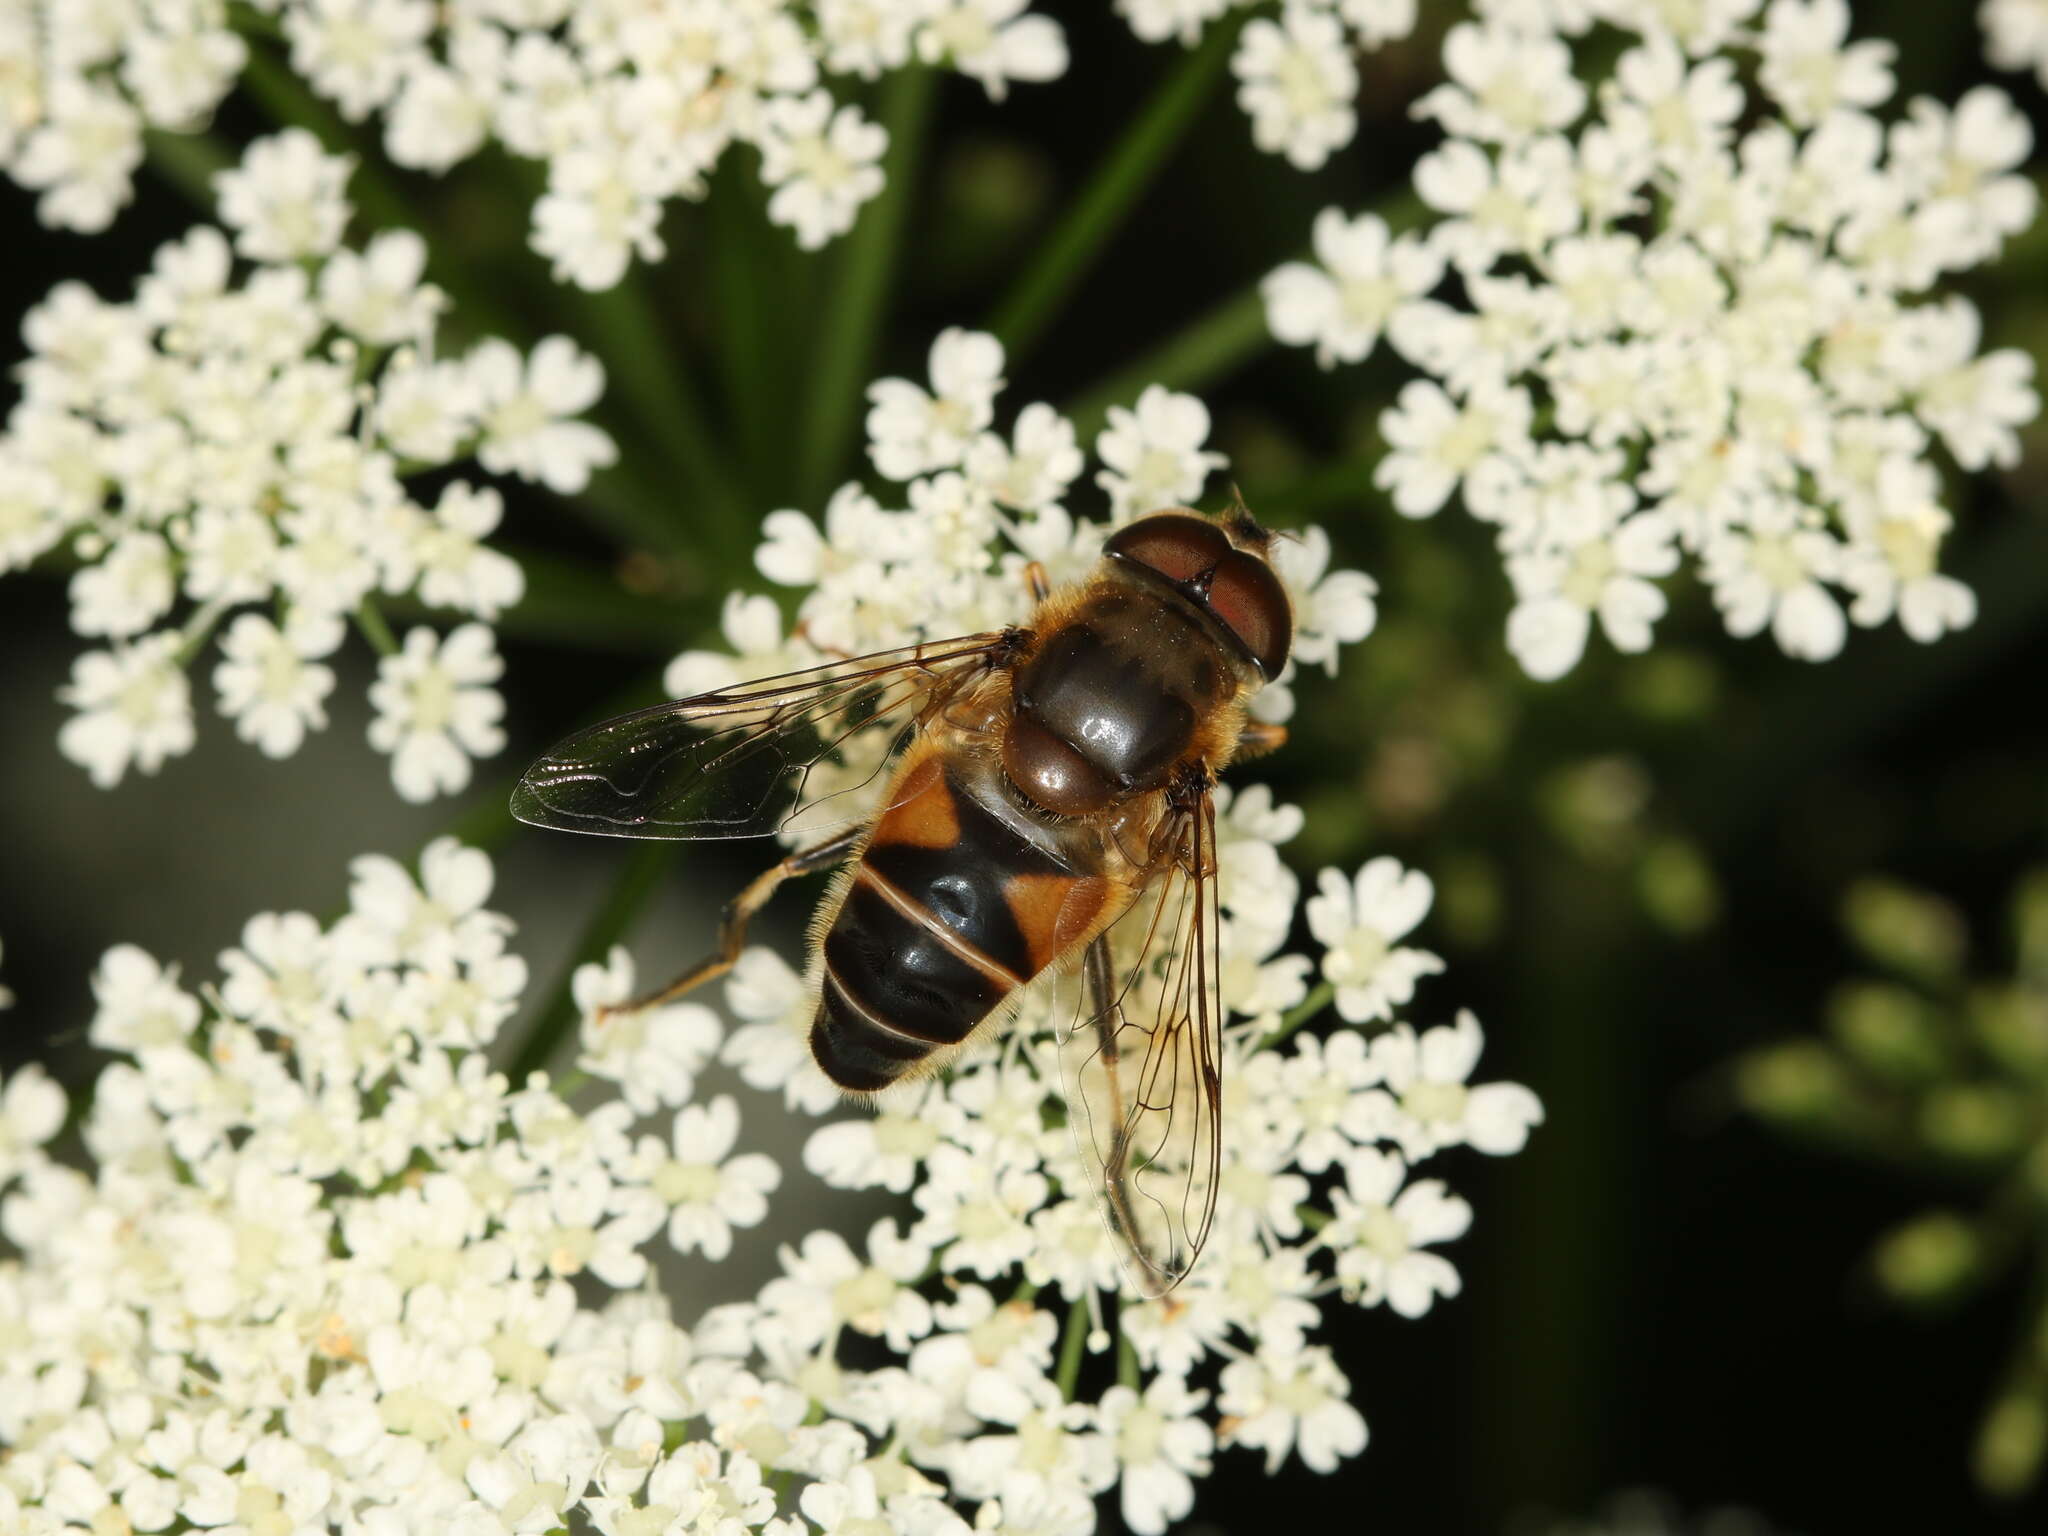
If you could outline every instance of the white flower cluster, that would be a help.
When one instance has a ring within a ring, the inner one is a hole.
[[[1378,859],[1350,878],[1327,870],[1307,915],[1323,954],[1282,954],[1300,893],[1278,852],[1302,818],[1255,788],[1218,797],[1225,1087],[1218,1214],[1201,1264],[1168,1298],[1128,1300],[1087,1173],[1060,1116],[1048,993],[945,1077],[908,1085],[810,1134],[801,1162],[826,1185],[909,1197],[857,1241],[820,1229],[781,1251],[781,1274],[748,1300],[680,1316],[655,1287],[648,1244],[718,1260],[763,1216],[785,1170],[740,1146],[739,1106],[695,1091],[712,1060],[813,1115],[840,1105],[805,1043],[814,1003],[797,970],[770,949],[747,950],[724,987],[737,1028],[694,1000],[635,1014],[606,1011],[636,989],[624,954],[578,969],[570,989],[582,1018],[577,1077],[509,1084],[484,1054],[525,990],[484,854],[441,840],[413,874],[382,856],[357,860],[348,913],[326,929],[303,913],[256,917],[197,994],[139,949],[109,951],[95,980],[94,1043],[126,1057],[102,1072],[83,1123],[90,1175],[49,1157],[65,1099],[35,1067],[0,1090],[0,1230],[21,1255],[0,1270],[0,1526],[13,1529],[217,1527],[499,1536],[571,1526],[619,1536],[682,1532],[1086,1536],[1111,1492],[1131,1530],[1154,1536],[1186,1513],[1220,1449],[1328,1472],[1367,1440],[1343,1370],[1313,1335],[1326,1305],[1357,1304],[1417,1317],[1460,1284],[1439,1246],[1467,1230],[1471,1209],[1420,1163],[1449,1148],[1518,1151],[1542,1110],[1524,1087],[1470,1082],[1482,1036],[1470,1014],[1428,1030],[1390,1020],[1438,960],[1402,944],[1430,906],[1428,879]],[[825,536],[791,513],[770,521],[763,565],[816,570],[805,635],[877,644],[912,629],[910,582],[951,622],[1013,605],[1018,555],[988,556],[999,533],[1071,566],[1091,544],[1056,501],[1083,468],[1069,427],[1035,406],[1002,438],[989,431],[1002,360],[987,337],[950,332],[935,347],[932,389],[894,379],[874,389],[873,450],[911,480],[911,507],[889,514],[841,492]],[[1103,434],[1099,480],[1121,511],[1194,495],[1211,464],[1199,403],[1157,390]],[[1311,653],[1370,621],[1369,583],[1345,572],[1301,585]],[[1376,1032],[1296,1033],[1327,1001]],[[582,1110],[564,1096],[593,1078],[617,1082],[619,1098]],[[769,666],[772,626],[725,671]]]
[[[465,786],[471,758],[500,750],[499,660],[489,623],[524,592],[520,567],[485,543],[503,513],[498,491],[454,480],[427,506],[414,502],[404,478],[476,457],[484,467],[572,493],[615,454],[605,434],[575,418],[599,397],[603,369],[561,336],[545,340],[528,356],[495,339],[454,360],[434,356],[441,291],[422,281],[426,248],[411,231],[384,231],[359,248],[342,244],[349,165],[294,129],[252,144],[242,164],[217,179],[223,229],[203,225],[162,248],[129,303],[106,303],[78,282],[61,283],[26,319],[20,397],[0,438],[0,573],[64,547],[77,564],[70,586],[72,628],[110,647],[81,655],[63,697],[77,712],[60,731],[59,747],[104,787],[191,749],[195,721],[185,668],[224,619],[214,680],[222,712],[268,757],[287,757],[322,726],[348,616],[376,594],[404,594],[470,618],[446,637],[417,627],[380,664],[371,742],[389,754],[398,792],[417,801]]]
[[[2048,89],[2048,0],[1983,0],[1977,15],[1985,35],[1987,57],[1995,67],[2006,70],[2032,69],[2043,87]]]
[[[1417,24],[1417,0],[1285,0],[1273,7],[1262,0],[1116,0],[1136,36],[1151,43],[1177,40],[1192,47],[1206,28],[1235,9],[1256,7],[1265,13],[1246,22],[1230,63],[1238,82],[1237,102],[1251,120],[1254,143],[1263,151],[1281,154],[1299,170],[1314,170],[1355,137],[1361,84],[1354,56],[1408,36]]]
[[[175,5],[143,0],[81,0],[77,3],[16,3],[0,8],[0,165],[20,186],[41,191],[37,213],[45,225],[85,232],[104,230],[133,194],[133,175],[144,156],[144,127],[202,129],[247,62],[247,45],[227,25],[227,0],[187,0]]]
[[[596,290],[615,285],[634,256],[659,258],[661,209],[670,198],[703,196],[708,175],[735,142],[757,148],[771,216],[813,249],[850,227],[860,205],[881,191],[886,132],[823,86],[824,76],[869,78],[918,63],[944,65],[975,78],[996,98],[1012,80],[1045,81],[1065,72],[1064,32],[1020,0],[694,0],[659,6],[618,0],[251,0],[266,29],[279,30],[293,69],[352,122],[381,112],[387,153],[400,165],[441,173],[494,140],[516,155],[548,163],[548,189],[534,207],[532,242],[562,278]],[[11,6],[0,20],[0,164],[25,186],[43,189],[39,215],[49,225],[100,230],[130,196],[145,127],[201,127],[237,78],[248,56],[223,0],[69,0],[63,5]]]
[[[1200,400],[1152,385],[1132,408],[1112,407],[1094,446],[1101,467],[1093,478],[1110,502],[1107,524],[1076,517],[1064,503],[1087,465],[1073,424],[1044,402],[1024,406],[1007,433],[993,430],[1005,359],[1001,343],[988,334],[948,328],[931,347],[929,385],[890,377],[870,386],[869,455],[880,476],[903,484],[898,509],[885,509],[855,481],[833,494],[820,526],[801,511],[779,510],[768,515],[756,565],[780,585],[807,588],[793,633],[784,637],[775,605],[763,596],[728,600],[724,634],[736,655],[689,651],[670,665],[666,686],[680,696],[823,660],[1020,622],[1031,605],[1022,567],[1035,559],[1057,585],[1087,573],[1113,525],[1149,510],[1192,502],[1225,458],[1207,447],[1210,414]],[[1374,582],[1361,572],[1328,570],[1331,545],[1321,528],[1278,540],[1272,557],[1294,603],[1299,628],[1289,668],[1253,700],[1260,717],[1279,721],[1290,712],[1294,662],[1335,667],[1338,646],[1364,638],[1375,623]]]
[[[1389,451],[1376,476],[1402,514],[1428,517],[1453,496],[1493,526],[1517,595],[1507,642],[1530,675],[1554,679],[1578,663],[1595,620],[1620,650],[1643,651],[1667,602],[1656,582],[1692,556],[1734,635],[1769,631],[1788,655],[1821,661],[1841,649],[1848,624],[1899,623],[1922,642],[1972,622],[1975,596],[1937,568],[1950,523],[1935,444],[1964,472],[2016,462],[2019,428],[2038,412],[2031,358],[2013,349],[1979,356],[1981,318],[1966,298],[1925,299],[1938,280],[1989,260],[2034,217],[2036,192],[2017,170],[2032,149],[2030,126],[2000,91],[1978,87],[1952,108],[1918,98],[1888,125],[1872,113],[1893,94],[1890,43],[1851,39],[1845,0],[1737,0],[1695,9],[1681,31],[1666,8],[1625,0],[1559,7],[1502,2],[1447,34],[1446,82],[1417,103],[1450,137],[1416,166],[1415,190],[1442,217],[1423,235],[1392,238],[1380,219],[1326,210],[1314,225],[1316,263],[1283,266],[1264,284],[1270,328],[1281,342],[1314,347],[1325,366],[1366,357],[1380,336],[1432,378],[1409,383],[1380,423]],[[1637,34],[1596,88],[1581,79],[1560,16],[1582,31],[1594,17]],[[1449,271],[1454,297],[1432,297]]]
[[[1477,1023],[1270,1042],[1279,1011],[1303,999],[1306,956],[1234,970],[1222,1208],[1205,1263],[1168,1299],[1110,1307],[1118,1270],[1067,1133],[1046,1127],[1047,1083],[1026,1017],[1003,1047],[811,1135],[803,1162],[829,1185],[910,1193],[914,1220],[881,1219],[858,1244],[821,1229],[782,1251],[782,1273],[753,1298],[681,1320],[654,1282],[649,1243],[717,1261],[763,1216],[782,1171],[763,1153],[735,1153],[741,1117],[730,1097],[692,1102],[697,1073],[716,1056],[813,1111],[837,1102],[803,1046],[812,1000],[785,961],[751,949],[726,988],[738,1030],[695,1002],[634,1016],[602,1013],[634,986],[624,955],[577,971],[585,1075],[617,1079],[624,1097],[581,1110],[542,1074],[511,1085],[485,1054],[526,990],[485,854],[441,839],[413,873],[382,855],[355,860],[348,913],[326,928],[305,913],[258,915],[197,993],[139,948],[110,949],[95,975],[91,1041],[120,1057],[97,1077],[82,1123],[89,1173],[50,1158],[66,1095],[33,1065],[0,1088],[0,1231],[20,1255],[0,1266],[0,1525],[9,1530],[216,1528],[499,1536],[584,1521],[601,1533],[918,1531],[1088,1534],[1112,1488],[1131,1530],[1153,1536],[1187,1512],[1217,1449],[1236,1445],[1327,1472],[1367,1439],[1336,1361],[1309,1338],[1328,1296],[1418,1317],[1460,1280],[1436,1246],[1467,1229],[1470,1207],[1413,1165],[1449,1146],[1512,1153],[1542,1112],[1526,1088],[1467,1084],[1482,1041]],[[1263,879],[1231,886],[1234,910],[1291,913],[1293,884],[1272,850],[1301,820],[1252,790],[1230,805],[1225,859]],[[1427,880],[1368,865],[1381,904],[1315,919],[1347,984],[1428,905]],[[1085,1367],[1116,1326],[1120,1367]]]
[[[65,1118],[65,1095],[31,1065],[0,1092],[0,1229],[21,1257],[0,1266],[0,1528],[30,1532],[226,1527],[236,1531],[501,1532],[551,1529],[571,1502],[658,1481],[679,1501],[764,1497],[749,1461],[700,1444],[661,1472],[662,1418],[681,1419],[728,1391],[733,1372],[692,1368],[692,1342],[650,1292],[637,1291],[598,1311],[579,1306],[572,1277],[641,1288],[650,1268],[639,1246],[668,1222],[670,1173],[618,1102],[579,1117],[538,1075],[514,1091],[484,1054],[526,988],[526,964],[505,951],[510,922],[484,909],[494,876],[486,856],[444,840],[426,850],[418,877],[381,855],[355,861],[349,912],[327,929],[302,912],[256,916],[198,996],[139,948],[110,949],[94,977],[93,1043],[122,1057],[99,1074],[82,1126],[91,1175],[52,1161],[42,1148]]]

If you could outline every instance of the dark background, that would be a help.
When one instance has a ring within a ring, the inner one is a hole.
[[[2048,545],[2040,430],[2020,470],[1954,486],[1960,526],[1945,561],[1983,600],[1975,628],[1923,649],[1887,627],[1820,668],[1726,637],[1701,589],[1682,579],[1650,657],[1619,659],[1600,639],[1565,683],[1523,680],[1501,644],[1509,592],[1485,531],[1454,509],[1411,525],[1371,493],[1372,423],[1404,376],[1389,358],[1324,375],[1306,352],[1265,346],[1199,385],[1250,505],[1282,525],[1314,517],[1381,586],[1382,626],[1334,679],[1303,678],[1293,747],[1252,771],[1310,811],[1292,855],[1301,874],[1390,852],[1433,873],[1441,895],[1422,938],[1451,961],[1413,1010],[1422,1023],[1471,1005],[1490,1030],[1481,1073],[1534,1086],[1550,1117],[1520,1158],[1449,1154],[1443,1171],[1477,1213],[1454,1253],[1466,1292],[1419,1322],[1332,1307],[1326,1336],[1351,1374],[1373,1443],[1327,1483],[1287,1470],[1289,1499],[1319,1497],[1388,1531],[1497,1532],[1546,1513],[1589,1514],[1613,1488],[1655,1485],[1686,1509],[1742,1504],[1801,1532],[2041,1530],[2048,1497],[1989,1501],[1968,1477],[1974,1427],[2024,1327],[2024,1270],[1931,1317],[1890,1306],[1868,1277],[1871,1242],[1951,1189],[1788,1142],[1735,1112],[1727,1065],[1747,1048],[1813,1032],[1829,990],[1864,966],[1836,922],[1850,884],[1878,871],[1941,891],[1970,919],[1980,971],[2009,968],[2003,902],[2014,879],[2043,862]],[[506,776],[546,740],[653,681],[681,643],[710,643],[721,591],[748,583],[754,520],[860,471],[856,408],[827,459],[806,465],[786,444],[816,386],[818,342],[845,301],[851,243],[811,258],[761,222],[751,151],[734,151],[707,204],[672,211],[669,260],[635,281],[640,316],[554,286],[524,240],[534,172],[488,153],[439,182],[379,170],[427,235],[464,318],[526,343],[559,328],[600,352],[614,380],[597,417],[619,436],[626,463],[577,505],[512,491],[503,544],[560,575],[501,626],[513,744],[456,806],[403,807],[364,738],[369,661],[352,640],[324,734],[286,766],[239,744],[213,707],[209,658],[194,670],[199,750],[104,794],[56,753],[57,690],[84,643],[68,633],[60,578],[0,581],[0,975],[20,999],[0,1028],[6,1066],[41,1056],[82,1082],[89,971],[107,944],[131,939],[200,977],[256,910],[339,908],[347,857],[370,848],[406,855],[464,813],[500,854],[498,906],[518,918],[538,997],[557,982],[626,850],[508,830],[494,816]],[[1429,5],[1417,39],[1366,59],[1360,135],[1314,176],[1253,150],[1226,73],[1211,81],[1193,127],[1032,348],[1013,358],[1001,421],[1030,399],[1072,402],[1302,249],[1315,210],[1391,199],[1435,132],[1407,121],[1451,8]],[[896,173],[903,223],[867,377],[921,373],[928,341],[943,324],[984,324],[1103,155],[1183,56],[1137,43],[1120,20],[1066,3],[1071,72],[992,107],[970,81],[944,80],[914,168]],[[124,298],[155,247],[194,217],[177,177],[142,171],[136,202],[103,237],[42,232],[20,190],[0,186],[10,361],[20,313],[64,276]],[[1858,3],[1856,32],[1896,39],[1901,92],[1952,100],[1987,75],[1972,7]],[[647,971],[685,961],[710,912],[750,870],[717,848],[687,853],[634,933]],[[1986,312],[1987,345],[2048,345],[2048,242],[2037,229],[1962,286]],[[712,485],[658,413],[631,407],[624,376],[657,352],[691,384],[727,477]],[[1236,1452],[1199,1491],[1197,1525],[1243,1532],[1275,1515],[1259,1458]],[[232,97],[215,131],[229,145],[276,126],[278,105]],[[571,599],[585,577],[624,588],[608,623],[586,623]],[[2044,98],[2031,77],[2000,79],[2039,125]],[[794,956],[805,897],[766,930]],[[375,140],[313,114],[332,142],[375,156]],[[721,1292],[757,1280],[744,1256],[714,1275]]]

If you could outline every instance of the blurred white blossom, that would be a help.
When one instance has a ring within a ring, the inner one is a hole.
[[[520,566],[487,544],[504,511],[498,491],[459,480],[442,485],[431,508],[414,499],[410,479],[475,456],[488,468],[573,493],[615,455],[609,437],[580,418],[603,389],[603,368],[563,336],[544,339],[528,357],[496,338],[453,360],[435,357],[442,292],[424,280],[425,244],[409,231],[384,231],[359,248],[344,244],[348,166],[299,129],[254,142],[239,168],[220,176],[223,229],[203,225],[160,249],[129,302],[107,302],[76,281],[61,284],[26,317],[19,397],[0,436],[0,573],[63,550],[71,557],[71,625],[80,635],[109,645],[80,655],[62,699],[75,711],[58,745],[104,787],[191,749],[195,732],[188,670],[218,630],[214,689],[237,734],[270,757],[285,758],[324,725],[349,618],[382,595],[403,595],[471,620],[443,642],[420,628],[381,667],[373,742],[393,756],[393,780],[409,799],[449,792],[468,782],[470,758],[499,750],[497,660],[489,625],[524,593]]]
[[[1428,1119],[1439,1143],[1511,1150],[1483,1121],[1536,1119],[1533,1097],[1509,1084],[1466,1088],[1478,1026],[1461,1022],[1452,1050],[1423,1035],[1419,1065],[1346,1032],[1270,1046],[1240,1023],[1224,1036],[1234,1141],[1211,1253],[1170,1299],[1122,1301],[1103,1231],[1034,1053],[981,1048],[947,1078],[883,1095],[879,1112],[818,1129],[922,1127],[900,1187],[882,1158],[833,1183],[910,1188],[923,1215],[907,1232],[885,1217],[855,1246],[826,1226],[781,1251],[781,1273],[751,1298],[692,1314],[657,1291],[644,1249],[663,1234],[674,1253],[717,1262],[764,1216],[785,1170],[741,1143],[742,1113],[731,1096],[690,1103],[688,1075],[716,1053],[725,1028],[708,1008],[649,1025],[632,1051],[592,1034],[591,1011],[631,992],[623,955],[575,975],[587,1044],[625,1072],[646,1049],[681,1066],[645,1099],[574,1102],[543,1074],[512,1084],[485,1056],[522,1002],[528,977],[489,901],[491,861],[443,838],[411,870],[381,855],[355,860],[348,912],[326,927],[305,914],[259,914],[221,957],[222,983],[198,988],[132,945],[109,950],[93,980],[92,1043],[111,1053],[84,1117],[85,1170],[51,1158],[67,1096],[34,1064],[0,1084],[0,1220],[20,1257],[0,1262],[0,1317],[34,1317],[0,1361],[0,1509],[14,1525],[106,1509],[137,1530],[258,1510],[305,1528],[396,1529],[422,1517],[455,1531],[555,1528],[583,1509],[598,1529],[654,1530],[714,1497],[727,1530],[911,1528],[964,1534],[1052,1510],[1078,1536],[1095,1529],[1095,1496],[1114,1488],[1130,1528],[1156,1534],[1197,1507],[1199,1480],[1234,1446],[1327,1472],[1366,1443],[1345,1375],[1307,1332],[1340,1296],[1414,1317],[1459,1285],[1437,1246],[1462,1234],[1472,1211],[1436,1178],[1407,1182],[1411,1119]],[[1331,1209],[1307,1230],[1292,1208],[1317,1196],[1290,1164],[1304,1149],[1297,1064],[1332,1090],[1358,1140],[1324,1177]],[[1113,1321],[1144,1363],[1113,1387],[1083,1388],[1077,1340]],[[840,1359],[846,1331],[887,1352],[860,1367]],[[1041,998],[1012,1027],[1028,1040],[1050,1023]],[[1295,821],[1267,805],[1250,819],[1284,836]],[[1018,1269],[1061,1277],[1035,1293],[1011,1286]],[[1291,1219],[1271,1221],[1267,1188],[1285,1190]],[[112,1434],[128,1449],[117,1458],[83,1452]],[[1315,1064],[1358,1045],[1334,1079]]]
[[[1238,82],[1237,101],[1249,119],[1253,140],[1259,149],[1284,156],[1295,168],[1311,172],[1326,163],[1332,153],[1350,144],[1356,133],[1361,82],[1357,58],[1406,37],[1415,29],[1418,0],[1193,0],[1116,0],[1116,5],[1140,40],[1195,45],[1209,27],[1233,11],[1256,10],[1236,38],[1230,63]]]
[[[1432,883],[1420,870],[1403,871],[1395,859],[1383,857],[1369,861],[1351,882],[1336,870],[1322,870],[1318,894],[1304,905],[1311,932],[1324,947],[1323,974],[1335,991],[1335,1006],[1352,1023],[1391,1018],[1394,1007],[1411,1001],[1417,980],[1443,970],[1442,959],[1426,951],[1394,946],[1426,916],[1434,896]]]
[[[504,746],[503,700],[493,687],[504,671],[490,629],[474,621],[458,627],[444,638],[423,627],[410,630],[399,652],[382,658],[368,697],[377,712],[368,733],[375,749],[393,754],[392,781],[403,798],[417,802],[460,791],[469,783],[471,758],[492,756]]]
[[[1977,13],[1986,38],[1986,53],[1991,63],[2004,70],[2032,69],[2044,88],[2048,88],[2048,4],[2041,0],[1983,0]]]
[[[1838,653],[1851,626],[1898,621],[1923,642],[1972,622],[1975,598],[1938,567],[1951,516],[1940,503],[1940,455],[1967,472],[2016,462],[2019,430],[2039,412],[2032,359],[2016,349],[1980,354],[1981,319],[1967,299],[1932,292],[1941,280],[1989,261],[2034,218],[2036,191],[2019,170],[2033,147],[2028,122],[1999,90],[1979,86],[1951,107],[1921,97],[1881,119],[1895,86],[1890,42],[1853,36],[1847,0],[1741,0],[1683,11],[1610,0],[1556,7],[1490,0],[1445,36],[1445,80],[1415,105],[1449,135],[1414,168],[1414,190],[1438,218],[1422,232],[1393,236],[1378,218],[1326,209],[1314,225],[1315,262],[1284,265],[1264,283],[1269,328],[1283,343],[1314,347],[1322,365],[1363,360],[1381,337],[1428,378],[1407,383],[1380,423],[1388,449],[1376,477],[1403,515],[1428,517],[1453,498],[1493,527],[1516,598],[1506,642],[1527,673],[1548,680],[1573,669],[1596,628],[1620,651],[1644,651],[1668,605],[1661,581],[1686,564],[1706,581],[1731,633],[1768,633],[1788,655],[1819,661]],[[1580,36],[1596,20],[1620,29],[1628,44],[1603,79]]]
[[[255,0],[256,26],[283,34],[291,70],[351,122],[381,118],[384,150],[400,166],[441,174],[493,141],[546,167],[546,187],[533,206],[531,242],[559,278],[593,290],[615,286],[634,259],[659,260],[661,211],[670,200],[703,198],[711,173],[735,143],[759,149],[771,218],[813,249],[848,229],[860,206],[880,193],[887,132],[829,90],[922,61],[965,73],[999,99],[1010,82],[1054,80],[1068,65],[1063,29],[1019,0],[689,0],[657,7],[626,0],[474,0]],[[0,169],[41,195],[37,211],[44,224],[86,231],[103,229],[131,196],[145,129],[202,130],[247,64],[248,46],[236,28],[253,25],[223,0],[85,0],[8,9],[0,18]],[[253,260],[282,260],[334,232],[338,189],[285,142],[264,164],[246,164],[229,195],[251,213],[242,251]]]

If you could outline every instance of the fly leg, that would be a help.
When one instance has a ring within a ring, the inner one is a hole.
[[[1264,755],[1284,745],[1289,735],[1286,726],[1256,721],[1247,721],[1240,733],[1233,759]]]
[[[751,881],[723,910],[716,952],[655,991],[621,1004],[608,1005],[598,1010],[598,1023],[615,1014],[630,1013],[665,1005],[731,969],[743,948],[748,925],[784,881],[841,863],[857,848],[867,828],[860,824],[810,848],[792,853]]]

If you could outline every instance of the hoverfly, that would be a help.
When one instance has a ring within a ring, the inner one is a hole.
[[[630,838],[709,839],[802,833],[817,836],[756,878],[727,906],[717,953],[629,1009],[661,1004],[731,967],[749,920],[789,877],[842,865],[813,924],[808,980],[816,1002],[809,1042],[820,1067],[849,1094],[864,1095],[941,1066],[975,1036],[1007,1018],[1036,977],[1072,992],[1059,1049],[1070,1118],[1131,1280],[1148,1296],[1167,1292],[1192,1268],[1213,1219],[1220,1169],[1220,1001],[1213,784],[1230,760],[1282,744],[1284,729],[1248,720],[1246,701],[1285,666],[1295,630],[1291,604],[1267,556],[1273,538],[1241,506],[1219,519],[1181,508],[1152,512],[1114,533],[1089,577],[1057,592],[1031,567],[1033,610],[1023,625],[861,656],[648,708],[576,733],[539,758],[514,791],[512,813],[532,825]]]

